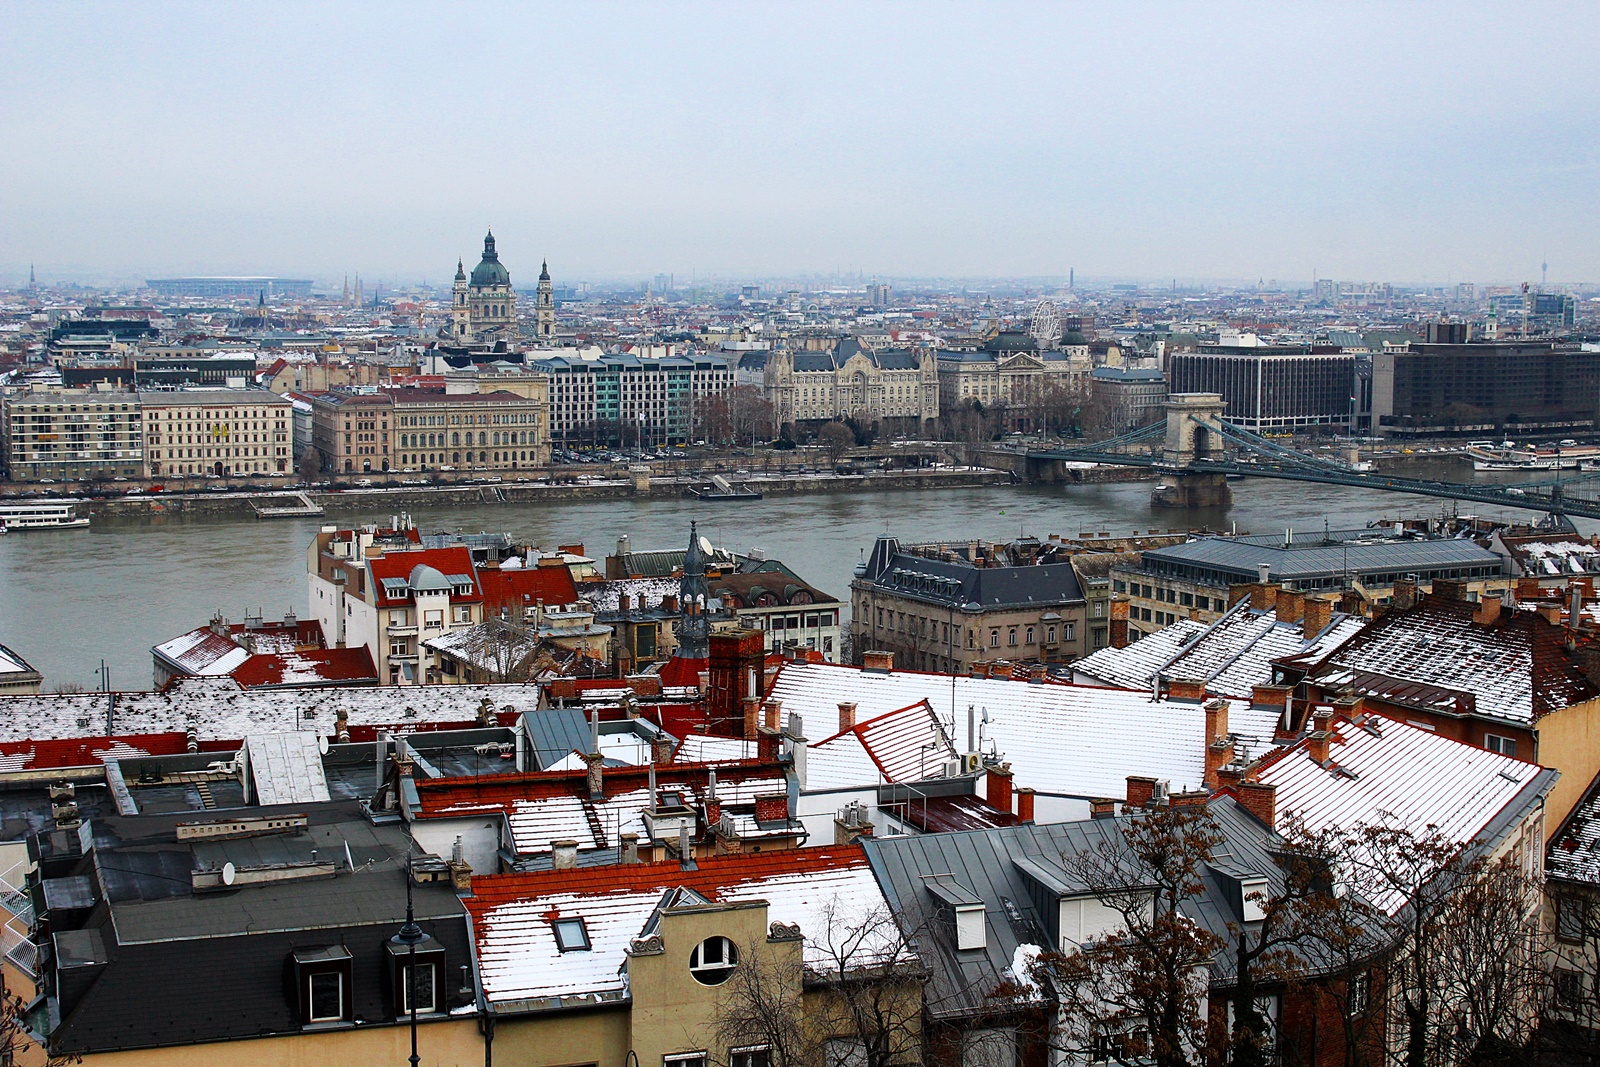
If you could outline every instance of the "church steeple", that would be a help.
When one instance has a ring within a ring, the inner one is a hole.
[[[458,282],[464,282],[466,279],[466,275],[464,271],[464,265],[462,260],[458,257],[458,265],[454,280]]]
[[[550,281],[547,259],[542,262],[541,272],[539,276],[539,280],[544,281]]]

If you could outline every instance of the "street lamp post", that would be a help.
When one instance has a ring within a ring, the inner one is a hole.
[[[412,856],[408,852],[406,872],[406,895],[407,899],[406,922],[391,939],[391,945],[406,947],[407,961],[404,988],[409,1017],[411,1051],[408,1061],[411,1067],[417,1067],[420,1061],[417,1046],[417,1010],[415,958],[417,946],[432,939],[415,923],[413,901],[413,879]]]

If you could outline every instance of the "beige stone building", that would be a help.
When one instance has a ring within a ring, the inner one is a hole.
[[[391,468],[393,456],[391,423],[394,417],[393,405],[389,394],[331,391],[309,397],[312,408],[312,442],[320,456],[323,471],[330,474],[385,472]]]
[[[1087,350],[1074,349],[1070,351],[1023,351],[1003,352],[981,351],[940,351],[937,368],[941,410],[950,411],[973,403],[1006,412],[1005,422],[1009,428],[1028,430],[1040,419],[1039,405],[1052,393],[1083,391],[1091,368]]]
[[[200,390],[141,393],[145,450],[146,476],[153,478],[185,476],[280,476],[293,472],[293,402],[265,390]]]
[[[393,390],[388,395],[393,405],[396,435],[394,448],[395,466],[401,470],[466,470],[509,471],[547,466],[550,458],[548,388],[525,379],[521,385],[530,396],[499,388],[492,392],[429,392],[418,390]]]
[[[459,343],[484,342],[514,339],[517,331],[516,294],[512,288],[509,272],[499,260],[492,231],[485,236],[482,258],[469,277],[459,261],[453,285],[450,338]]]
[[[918,433],[940,414],[939,384],[935,354],[931,349],[871,349],[848,337],[831,352],[777,351],[768,356],[764,373],[764,392],[774,408],[774,419],[782,432],[812,431],[829,421],[849,418],[888,432]]]
[[[1005,660],[1044,663],[1068,663],[1092,651],[1088,598],[1067,555],[1055,561],[1017,551],[1017,546],[997,546],[981,542],[903,546],[893,537],[881,536],[852,582],[852,632],[856,659],[869,649],[894,653],[894,662],[909,669],[964,673],[979,661]]]

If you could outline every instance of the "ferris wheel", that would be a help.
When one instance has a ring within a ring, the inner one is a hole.
[[[1061,315],[1059,306],[1051,299],[1041,299],[1034,308],[1031,319],[1030,334],[1042,345],[1055,344],[1060,338]]]

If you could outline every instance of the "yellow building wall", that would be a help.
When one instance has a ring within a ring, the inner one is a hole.
[[[1595,777],[1600,774],[1600,697],[1547,715],[1536,724],[1538,739],[1537,763],[1561,772],[1561,777],[1546,800],[1546,835],[1551,835],[1576,805]]]
[[[404,1064],[410,1052],[409,1027],[389,1025],[226,1042],[87,1055],[82,1062],[91,1067],[185,1067],[212,1067],[221,1063],[266,1067],[364,1067],[375,1064]],[[481,1067],[484,1061],[483,1041],[476,1016],[418,1024],[418,1048],[421,1061],[433,1067]],[[181,1005],[172,1005],[173,1011],[182,1011]]]

